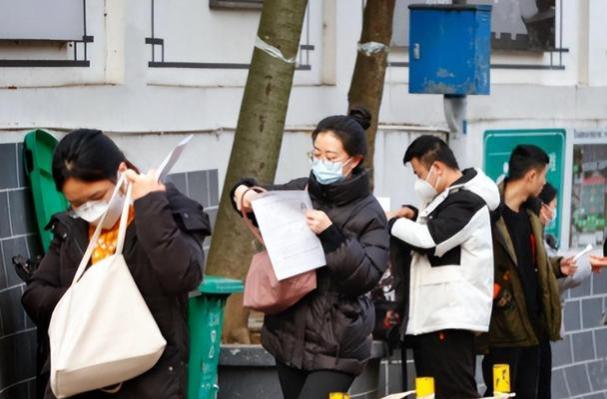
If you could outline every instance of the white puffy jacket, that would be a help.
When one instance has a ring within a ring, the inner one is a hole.
[[[416,335],[448,329],[458,329],[479,332],[488,332],[491,314],[494,270],[490,211],[495,210],[501,201],[497,185],[479,169],[468,169],[463,172],[463,176],[420,211],[417,220],[399,219],[391,224],[391,234],[413,248],[410,276],[409,320],[406,333],[410,335]]]

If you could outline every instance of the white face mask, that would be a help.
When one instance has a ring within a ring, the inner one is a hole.
[[[117,198],[112,202],[111,208],[107,201],[100,200],[94,201],[90,201],[74,209],[75,214],[92,225],[97,227],[103,215],[107,210],[107,215],[102,226],[103,229],[109,229],[113,227],[120,218],[124,204],[125,197],[122,193],[118,193]]]
[[[428,177],[433,173],[433,168],[431,168],[426,178],[426,179],[417,178],[416,183],[415,181],[414,189],[416,193],[420,199],[424,204],[428,204],[430,202],[436,197],[438,193],[434,186],[427,181]]]

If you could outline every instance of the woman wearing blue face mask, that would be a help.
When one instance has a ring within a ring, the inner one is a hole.
[[[262,345],[276,358],[280,383],[285,399],[327,398],[330,392],[347,392],[356,375],[361,373],[370,354],[374,314],[373,306],[365,294],[375,287],[387,267],[389,236],[386,227],[386,219],[381,207],[371,193],[368,176],[362,165],[367,149],[365,130],[370,124],[368,111],[355,108],[348,116],[330,116],[321,121],[313,133],[312,170],[309,177],[298,179],[283,185],[266,186],[267,190],[308,190],[315,209],[307,211],[308,226],[319,237],[326,255],[327,266],[317,270],[318,288],[289,309],[277,315],[266,315],[262,332]],[[234,207],[239,210],[241,202],[244,212],[252,216],[251,202],[257,194],[248,188],[257,185],[254,179],[244,179],[233,188]]]
[[[119,194],[120,200],[109,203],[118,181],[117,175],[122,172],[131,183],[133,203],[129,213],[123,253],[131,274],[161,332],[167,343],[164,353],[153,368],[141,375],[124,382],[110,392],[99,390],[76,395],[76,399],[119,398],[185,398],[188,355],[187,301],[189,292],[195,289],[201,281],[204,255],[202,244],[205,237],[210,234],[209,220],[201,205],[183,195],[171,184],[164,185],[157,180],[154,173],[139,174],[112,140],[98,130],[79,129],[68,134],[60,141],[54,152],[52,170],[55,184],[71,204],[71,210],[54,215],[48,225],[55,237],[26,289],[22,301],[28,314],[41,330],[47,329],[55,307],[70,285],[90,240],[103,214],[107,212],[101,235],[93,252],[90,267],[105,267],[99,261],[114,254],[117,244],[118,227],[124,196]],[[44,399],[54,399],[53,393],[47,387]],[[50,358],[41,372],[50,373]]]

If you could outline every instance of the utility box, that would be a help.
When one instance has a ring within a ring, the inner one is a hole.
[[[478,95],[490,94],[491,17],[491,5],[409,5],[410,13],[409,81],[409,92],[420,94]]]

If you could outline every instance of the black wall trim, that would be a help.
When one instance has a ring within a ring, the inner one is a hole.
[[[229,69],[246,70],[250,68],[250,64],[229,63],[208,63],[186,62],[149,62],[148,65],[151,68],[172,68],[195,69]],[[311,70],[311,65],[299,65],[294,69],[307,71]]]
[[[148,66],[152,68],[178,68],[201,69],[248,69],[250,65],[248,64],[226,63],[209,63],[187,62],[149,62]]]
[[[90,61],[86,60],[81,61],[75,60],[10,60],[2,59],[0,62],[0,67],[90,67]]]

